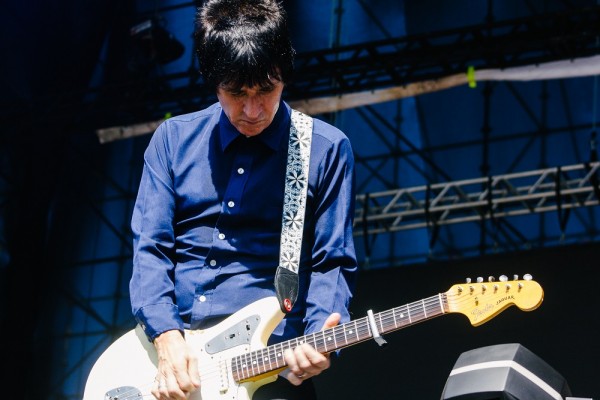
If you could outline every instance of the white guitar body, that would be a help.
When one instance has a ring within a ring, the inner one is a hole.
[[[250,400],[254,392],[261,386],[277,379],[277,370],[237,383],[232,375],[231,358],[248,352],[266,347],[267,340],[275,328],[284,317],[276,297],[267,297],[251,304],[208,330],[185,330],[185,337],[188,344],[198,358],[200,373],[201,387],[188,398],[192,400]],[[152,398],[150,391],[154,383],[157,370],[157,355],[153,344],[149,342],[141,328],[138,326],[116,340],[99,358],[94,365],[86,383],[83,400],[127,400]]]
[[[458,284],[452,286],[447,292],[361,318],[300,337],[281,342],[267,347],[268,338],[284,316],[275,297],[264,298],[249,305],[210,329],[185,331],[186,340],[199,361],[201,388],[190,396],[189,400],[250,400],[258,388],[277,379],[277,373],[286,367],[284,351],[306,342],[323,355],[373,338],[377,340],[379,335],[398,330],[447,313],[460,313],[468,317],[473,326],[479,326],[514,304],[524,311],[534,310],[542,304],[544,292],[539,283],[532,280],[530,275],[525,275],[523,280],[508,281],[503,275],[499,281]],[[141,328],[137,327],[116,340],[100,357],[92,368],[86,384],[83,400],[118,400],[151,399],[150,393],[157,371],[157,355],[154,347],[146,338]]]

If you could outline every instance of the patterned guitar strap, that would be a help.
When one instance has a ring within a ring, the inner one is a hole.
[[[275,284],[276,292],[282,312],[287,313],[292,310],[298,295],[299,278],[298,273],[299,269],[306,204],[313,121],[311,117],[296,110],[292,110],[285,184],[280,251],[280,259],[275,278]]]

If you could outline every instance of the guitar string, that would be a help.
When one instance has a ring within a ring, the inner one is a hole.
[[[493,292],[491,296],[487,295],[483,292],[458,294],[449,292],[442,294],[442,300],[445,306],[443,310],[440,308],[439,297],[435,296],[418,302],[415,302],[386,311],[379,314],[380,319],[380,323],[386,329],[391,326],[398,329],[401,328],[396,321],[397,312],[401,312],[404,308],[413,315],[417,314],[419,322],[447,313],[458,312],[451,308],[464,309],[475,308],[476,304],[476,300],[479,296],[484,295],[493,299],[502,297],[510,293],[510,282],[507,286],[502,290],[492,288]],[[405,326],[412,325],[412,321],[407,324],[404,323]],[[440,310],[439,312],[431,312],[433,311]]]
[[[316,336],[324,336],[321,340],[323,344],[322,351],[328,352],[326,341],[326,337],[333,338],[334,342],[333,351],[348,345],[348,334],[356,336],[356,340],[351,342],[350,345],[369,339],[372,335],[370,326],[367,319],[363,317],[329,329],[249,352],[232,358],[228,360],[234,368],[233,361],[241,362],[239,367],[253,370],[247,376],[242,372],[242,379],[273,371],[285,366],[285,362],[279,365],[284,349],[293,348],[292,342],[296,342],[296,346],[304,342],[313,342],[316,347],[320,346]],[[452,294],[448,292],[390,309],[377,314],[382,330],[397,329],[451,312],[450,303],[455,306],[475,301],[471,295],[467,296],[463,295]],[[202,369],[202,381],[208,381],[217,378],[223,367],[218,367],[219,361],[203,365],[207,367]],[[264,365],[267,359],[269,366],[263,365],[263,372],[261,372],[259,361],[261,357]],[[129,394],[125,392],[120,394],[120,399],[127,399]],[[139,398],[138,392],[135,388],[132,392],[132,396]],[[397,323],[401,319],[409,320],[408,324]],[[398,313],[403,314],[404,309],[407,315],[398,317]],[[148,383],[145,387],[150,387],[153,383]],[[412,322],[413,317],[418,317],[416,321]],[[266,350],[268,356],[263,356]],[[271,367],[274,362],[276,367]],[[501,292],[496,296],[502,296]],[[336,344],[341,342],[343,346]],[[240,361],[245,357],[246,361]]]
[[[482,291],[481,293],[475,292],[454,293],[448,292],[439,294],[426,299],[395,308],[378,314],[379,319],[379,323],[383,326],[382,330],[397,329],[413,324],[412,319],[416,319],[415,323],[419,322],[448,313],[458,312],[456,310],[474,308],[476,305],[475,301],[480,296],[485,295],[485,299],[491,297]],[[350,344],[358,343],[367,339],[371,336],[370,327],[365,317],[333,328],[328,331],[322,331],[324,336],[332,337],[335,343],[334,348],[339,348],[338,343],[348,344],[348,327],[352,326],[357,330],[356,337]],[[501,297],[510,292],[510,283],[507,283],[504,290],[492,289],[492,299]],[[402,314],[405,309],[406,314],[411,316],[408,323],[402,323],[401,318],[398,318],[398,313]],[[323,346],[322,350],[327,351],[327,344],[324,338],[322,340]],[[313,338],[313,341],[318,345],[317,339]]]
[[[259,353],[263,352],[266,349],[268,353],[273,353],[282,354],[281,352],[277,353],[277,351],[273,346],[269,346],[268,348],[253,351],[244,355],[235,358],[243,357],[250,358],[250,363],[247,360],[242,362],[241,368],[251,369],[254,371],[248,371],[249,375],[243,377],[249,377],[255,375],[255,369],[259,368],[252,361],[252,359],[257,358]],[[352,324],[356,333],[358,340],[367,340],[371,334],[370,331],[370,327],[364,318],[363,319],[355,320]],[[347,332],[336,332],[336,326],[330,330],[333,336],[336,337],[335,342],[347,343]],[[139,399],[140,392],[136,389],[132,389],[129,393],[127,392],[119,393],[119,398],[125,400],[137,398]],[[203,368],[202,381],[206,383],[207,380],[213,379],[210,375],[215,373],[209,365],[207,368]],[[297,338],[292,340],[288,343],[290,347],[294,347],[290,343],[296,341],[297,345],[305,341],[310,342],[310,340],[303,340],[307,338]],[[152,394],[145,394],[143,392],[141,396],[150,398]],[[144,386],[147,391],[152,384],[150,383]],[[312,334],[313,338],[312,340],[316,342],[316,334]],[[381,315],[385,315],[390,313],[390,311],[379,314]],[[243,364],[253,364],[252,366],[246,366]],[[413,305],[408,305],[405,307],[410,307]],[[347,328],[346,324],[343,328]]]
[[[473,297],[462,296],[459,300],[454,299],[455,295],[444,293],[420,301],[407,304],[378,314],[379,319],[379,323],[383,326],[382,330],[397,329],[413,324],[412,321],[402,323],[402,317],[398,318],[398,314],[405,310],[407,316],[411,314],[411,319],[416,319],[415,323],[424,321],[427,319],[439,316],[454,311],[450,308],[451,304],[460,307],[460,303],[473,302]],[[323,331],[323,338],[318,340],[314,335],[318,335],[319,331],[314,334],[312,340],[320,351],[328,352],[328,347],[325,337],[334,341],[334,350],[349,344],[348,334],[352,335],[352,329],[347,327],[351,325],[355,327],[356,332],[355,334],[356,338],[351,341],[350,345],[370,338],[371,334],[370,326],[364,318]],[[271,364],[279,361],[273,361],[271,355],[277,350],[271,350],[267,347],[254,352],[263,354],[266,349],[268,356],[264,358]],[[302,343],[301,338],[297,338],[298,343]],[[304,337],[309,341],[311,341],[310,336]],[[247,355],[252,359],[257,356]],[[251,371],[249,376],[253,375],[255,371]],[[336,343],[341,343],[344,345],[340,346]]]
[[[356,338],[352,339],[352,344],[368,339],[370,335],[370,328],[364,320],[355,320],[348,323],[331,328],[327,330],[313,333],[302,338],[291,339],[291,343],[295,341],[297,345],[303,342],[313,342],[315,347],[324,352],[329,352],[348,345],[349,340],[348,335],[352,336],[354,331]],[[275,349],[266,348],[255,351],[256,354],[260,353],[262,358],[266,359],[270,365],[275,362],[278,368],[280,362],[277,360],[280,356],[281,352],[278,353],[276,357],[271,357],[278,351]],[[438,295],[433,298],[426,300],[425,309],[429,309],[430,315],[434,304],[439,310]],[[383,313],[382,323],[385,318],[391,312]],[[328,346],[327,340],[334,341]],[[291,344],[284,347],[296,347]],[[412,303],[407,306],[414,308]],[[265,349],[268,356],[264,357]],[[355,328],[354,329],[347,327],[351,325]],[[417,303],[421,308],[421,302]],[[322,338],[317,338],[317,336],[322,336]],[[266,369],[267,365],[262,368]],[[341,347],[338,343],[342,343]]]
[[[467,296],[463,295],[456,300],[456,295],[448,293],[443,293],[429,298],[392,309],[378,314],[379,319],[379,323],[383,326],[382,330],[397,329],[402,328],[402,325],[408,326],[413,323],[410,319],[416,319],[415,323],[419,322],[448,313],[453,312],[452,306],[460,308],[461,304],[474,301],[473,295]],[[320,351],[328,352],[326,337],[334,342],[333,348],[337,349],[341,347],[336,343],[341,343],[345,346],[348,345],[348,329],[350,329],[350,335],[352,335],[350,325],[354,326],[356,331],[356,338],[352,340],[352,344],[368,339],[371,335],[370,326],[364,318],[322,331],[323,339],[317,339],[316,336],[319,332],[300,338],[296,338],[297,344],[301,343],[303,339],[314,342],[316,347],[320,347]],[[279,368],[277,357],[271,357],[276,350],[268,348],[263,348],[252,353],[256,354],[260,353],[270,364],[276,362]],[[411,316],[408,323],[401,321],[402,317],[398,318],[398,313],[402,313],[402,310],[406,310],[406,314]],[[249,354],[250,359],[257,357]],[[264,357],[264,351],[267,351],[267,357]],[[494,296],[500,296],[502,293],[498,293]],[[268,367],[263,366],[264,370]],[[290,345],[287,347],[296,347]],[[275,358],[277,361],[271,361]],[[253,370],[250,374],[254,374]]]

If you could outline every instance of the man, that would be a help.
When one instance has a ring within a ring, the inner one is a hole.
[[[215,90],[219,102],[201,111],[168,119],[156,130],[145,153],[144,167],[132,220],[134,239],[133,274],[130,283],[131,302],[134,316],[158,352],[158,368],[152,394],[159,399],[184,399],[200,387],[202,378],[197,360],[184,338],[185,330],[207,329],[254,301],[276,295],[274,281],[279,259],[291,109],[281,98],[285,84],[290,82],[293,70],[294,51],[289,38],[285,11],[277,0],[208,0],[199,11],[196,48],[201,73],[206,84]],[[352,221],[354,210],[354,161],[349,140],[340,130],[314,118],[303,234],[298,275],[298,297],[293,307],[270,335],[269,345],[331,327],[350,319],[348,308],[354,288],[357,265],[352,235]],[[329,355],[320,353],[307,343],[285,351],[286,368],[275,382],[260,387],[252,399],[305,399],[317,398],[311,378],[331,366]]]

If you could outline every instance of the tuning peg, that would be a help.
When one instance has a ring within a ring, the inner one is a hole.
[[[495,277],[493,276],[489,276],[488,279],[489,282],[493,282],[495,281]]]
[[[477,277],[477,283],[482,283],[483,281],[483,277]]]
[[[508,281],[508,277],[505,275],[501,275],[499,278],[499,279],[501,282],[505,282]]]
[[[516,274],[514,275],[513,276],[513,280],[519,280],[519,276]]]
[[[528,281],[533,279],[532,275],[530,274],[525,274],[523,277],[523,279]]]
[[[467,277],[469,278],[466,278],[466,283],[471,283],[471,278]]]

